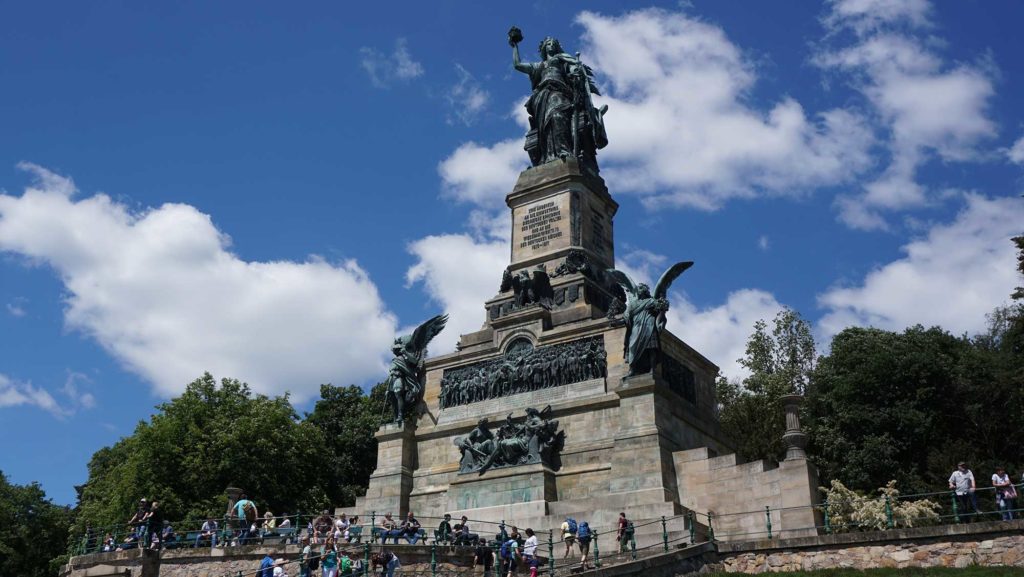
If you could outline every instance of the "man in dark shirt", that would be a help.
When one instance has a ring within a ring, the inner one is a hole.
[[[490,547],[488,547],[485,539],[480,539],[474,555],[474,567],[481,566],[483,567],[483,577],[491,577],[494,558],[494,554]]]
[[[451,515],[446,513],[439,525],[435,536],[435,540],[440,543],[446,543],[452,541],[452,527],[450,523]]]
[[[145,546],[149,547],[155,537],[158,546],[163,528],[163,513],[159,506],[159,502],[153,501],[146,519],[148,532]]]
[[[401,529],[402,533],[407,541],[411,544],[415,545],[419,538],[419,533],[421,526],[418,520],[414,516],[413,512],[409,511],[406,519],[403,523]]]
[[[456,534],[455,541],[457,545],[471,545],[476,542],[479,536],[470,532],[468,524],[468,518],[465,516],[461,516],[461,523],[456,526]]]
[[[139,538],[141,538],[145,531],[146,524],[145,520],[150,508],[147,499],[143,498],[140,501],[138,509],[131,518],[128,523],[133,529],[134,534]]]

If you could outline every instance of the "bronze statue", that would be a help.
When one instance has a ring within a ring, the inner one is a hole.
[[[392,408],[395,424],[404,422],[406,408],[417,406],[422,399],[423,393],[424,364],[427,344],[444,329],[448,318],[447,313],[433,317],[421,325],[411,334],[396,338],[392,347],[393,358],[386,383],[386,395],[389,406]]]
[[[693,265],[692,260],[674,264],[661,276],[652,295],[648,286],[642,283],[637,285],[623,272],[609,268],[608,273],[624,290],[627,300],[623,314],[626,326],[626,335],[624,345],[624,355],[629,367],[626,377],[653,371],[657,363],[660,350],[660,334],[666,323],[665,314],[669,307],[667,291],[672,282],[683,272]]]
[[[558,431],[558,421],[547,418],[551,411],[550,405],[539,411],[533,408],[526,408],[527,418],[524,424],[516,424],[509,412],[505,421],[499,428],[496,435],[490,431],[487,418],[480,419],[476,428],[467,435],[456,437],[453,442],[461,451],[460,473],[478,472],[482,474],[490,469],[537,463],[550,464],[556,450],[560,450],[565,433]]]
[[[571,157],[579,159],[581,166],[597,174],[596,151],[608,145],[603,119],[607,106],[597,109],[592,103],[591,94],[600,94],[594,82],[592,70],[581,62],[578,55],[574,57],[564,52],[558,40],[551,37],[545,38],[539,45],[540,62],[521,62],[518,45],[523,39],[522,31],[513,26],[508,33],[508,40],[513,49],[513,68],[530,76],[532,93],[526,104],[530,119],[530,127],[524,148],[528,153],[534,167],[554,160]]]

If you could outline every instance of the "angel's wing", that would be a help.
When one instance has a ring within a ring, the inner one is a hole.
[[[622,287],[626,295],[628,305],[634,301],[637,297],[637,287],[630,277],[623,272],[616,269],[607,269],[607,273],[612,279],[615,282]]]
[[[442,314],[434,317],[421,324],[412,334],[407,345],[407,350],[414,351],[419,354],[426,349],[428,343],[445,328],[448,318],[448,314]]]
[[[675,279],[694,264],[693,261],[683,261],[673,265],[662,275],[657,284],[653,293],[653,297],[663,299],[667,297],[667,293],[668,289]]]

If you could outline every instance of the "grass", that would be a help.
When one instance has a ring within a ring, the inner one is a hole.
[[[768,573],[772,577],[906,577],[910,576],[925,577],[1024,577],[1024,567],[993,567],[971,566],[963,569],[941,567],[931,568],[906,568],[902,569],[884,568],[864,570],[846,569],[826,569],[804,572],[806,571]],[[723,576],[735,577],[735,574],[723,574]]]

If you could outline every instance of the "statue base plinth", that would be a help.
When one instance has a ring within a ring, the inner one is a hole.
[[[555,473],[545,464],[538,463],[486,471],[482,473],[468,473],[460,475],[450,483],[447,498],[449,509],[456,513],[455,517],[464,514],[473,519],[494,521],[520,519],[546,515],[546,502],[557,501],[557,494]]]

